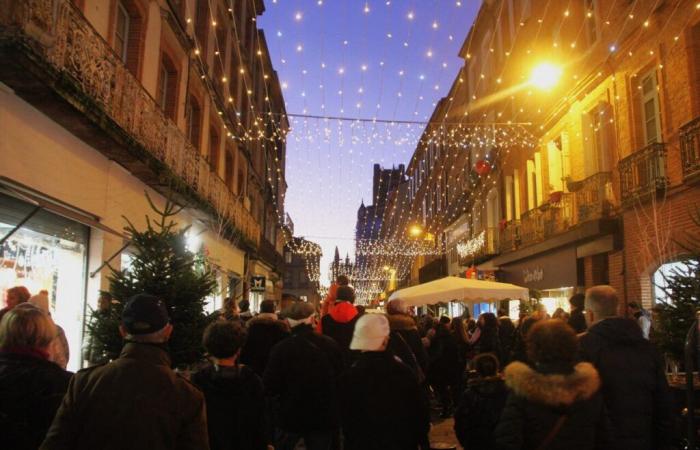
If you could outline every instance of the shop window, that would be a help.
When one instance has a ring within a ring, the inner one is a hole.
[[[194,96],[190,95],[188,103],[187,120],[187,136],[189,141],[196,149],[200,149],[200,135],[202,115],[200,105]]]
[[[661,142],[662,138],[661,131],[661,126],[660,105],[658,91],[658,86],[656,70],[653,69],[640,77],[640,82],[638,87],[640,91],[640,107],[642,123],[641,123],[645,145]]]
[[[211,170],[213,173],[218,174],[218,170],[220,153],[219,148],[220,145],[219,134],[214,127],[210,128],[209,143],[209,153],[208,157]]]
[[[114,9],[112,43],[113,47],[118,56],[132,74],[138,78],[139,74],[143,36],[145,32],[144,25],[144,17],[134,0],[129,1],[117,1]]]
[[[162,53],[158,81],[158,88],[156,98],[158,104],[168,118],[174,121],[176,120],[178,81],[178,72],[174,63],[165,53]]]
[[[200,51],[202,58],[206,63],[207,60],[209,27],[211,20],[209,8],[209,0],[196,0],[195,31],[196,44]]]
[[[3,300],[8,289],[15,286],[24,286],[33,294],[38,294],[42,289],[48,292],[50,310],[53,320],[63,328],[70,348],[77,351],[71,351],[68,369],[74,371],[81,367],[81,349],[85,312],[85,289],[87,269],[87,248],[89,237],[88,227],[42,209],[35,212],[18,230],[14,230],[36,207],[10,196],[0,194],[0,237],[5,237],[12,233],[0,247],[0,293]]]

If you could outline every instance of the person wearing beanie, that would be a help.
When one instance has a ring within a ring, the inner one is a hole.
[[[337,380],[343,368],[340,348],[333,339],[315,332],[316,310],[310,303],[298,301],[292,303],[281,312],[291,327],[291,335],[278,343],[272,348],[263,376],[263,382],[272,412],[275,441],[274,448],[278,450],[293,450],[303,437],[306,450],[329,450],[332,444],[338,441],[340,422],[337,396],[338,396]]]
[[[49,349],[49,360],[55,363],[65,370],[68,364],[70,358],[69,345],[63,328],[54,322],[56,331],[56,335]],[[49,308],[49,300],[47,291],[41,291],[40,293],[29,298],[27,302],[41,310],[53,321]]]
[[[335,303],[328,314],[322,318],[322,329],[324,334],[334,339],[339,345],[343,353],[343,357],[346,367],[350,365],[353,359],[350,350],[350,342],[352,339],[354,326],[358,316],[358,312],[354,305],[355,297],[355,293],[353,287],[340,285],[337,290]]]
[[[218,321],[211,322],[204,331],[202,343],[212,363],[194,374],[192,378],[193,383],[203,391],[206,401],[208,430],[211,450],[266,450],[269,440],[267,433],[265,403],[262,381],[248,366],[239,363],[239,355],[246,338],[246,330],[237,321]]]
[[[126,342],[119,357],[110,363],[94,366],[77,372],[71,380],[66,394],[40,449],[45,450],[86,450],[91,449],[113,450],[132,449],[136,450],[209,449],[205,407],[203,394],[187,380],[173,371],[166,345],[173,330],[165,302],[156,296],[145,294],[137,294],[129,299],[123,310],[120,331]]]
[[[355,363],[343,374],[340,381],[341,415],[346,450],[400,450],[429,449],[428,433],[430,428],[430,418],[428,402],[414,372],[391,352],[387,350],[390,332],[390,326],[387,317],[382,314],[367,313],[358,319],[353,334],[350,349],[360,352]]]

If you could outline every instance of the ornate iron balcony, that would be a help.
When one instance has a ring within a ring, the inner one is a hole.
[[[653,143],[619,161],[618,168],[620,173],[621,187],[621,198],[623,206],[628,206],[638,201],[643,201],[660,191],[665,189],[668,183],[665,164],[666,148],[664,143]]]
[[[679,131],[682,167],[684,179],[694,178],[700,175],[700,116],[690,122],[682,126]]]

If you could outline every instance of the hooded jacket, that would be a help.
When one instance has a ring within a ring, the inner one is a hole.
[[[417,450],[419,445],[427,442],[430,423],[428,401],[415,376],[406,365],[399,361],[388,351],[382,352],[364,352],[359,355],[357,361],[342,375],[340,385],[344,388],[340,390],[343,432],[346,450]]]
[[[593,363],[599,371],[602,382],[602,392],[610,417],[619,447],[628,450],[659,450],[668,448],[672,422],[671,399],[662,360],[655,348],[643,337],[642,332],[636,321],[623,318],[614,317],[603,320],[593,325],[580,338],[580,344],[582,359]]]
[[[285,322],[278,320],[276,314],[268,313],[261,313],[247,322],[248,333],[245,344],[241,350],[240,361],[244,364],[248,365],[257,375],[261,376],[264,372],[272,347],[289,335],[289,331],[288,326]]]
[[[507,367],[504,374],[506,384],[511,391],[494,434],[495,448],[501,450],[534,450],[540,448],[560,420],[563,420],[560,427],[546,446],[547,450],[579,450],[625,448],[612,446],[609,440],[609,428],[602,398],[599,392],[600,380],[594,367],[588,363],[581,363],[575,366],[570,373],[549,373],[539,372],[522,362],[514,362]]]
[[[74,375],[54,420],[41,447],[44,450],[64,449],[77,450],[99,449],[108,450],[160,450],[181,449],[204,450],[209,449],[204,398],[197,388],[170,368],[171,361],[163,346],[128,342],[124,347],[118,359],[110,363],[81,370]]]
[[[346,366],[349,366],[351,359],[350,345],[354,330],[355,323],[358,317],[358,312],[354,305],[346,301],[341,301],[335,303],[328,314],[322,318],[322,326],[323,334],[332,338],[337,342],[341,349]]]
[[[72,374],[46,359],[38,352],[16,352],[2,351],[0,355],[0,431],[0,448],[6,449],[23,450],[36,449],[42,442],[65,393]]]
[[[497,376],[470,380],[465,391],[463,392],[454,416],[454,429],[459,442],[465,450],[483,450],[493,448],[492,435],[500,417],[508,396],[508,391],[503,380]]]
[[[422,343],[415,321],[411,316],[404,314],[393,314],[387,316],[390,327],[390,338],[388,346],[399,358],[416,372],[419,367],[424,376],[428,372],[428,355]],[[408,346],[401,345],[403,340]],[[406,352],[407,348],[411,353]]]
[[[205,396],[210,447],[213,450],[266,450],[268,440],[266,435],[265,402],[262,381],[250,368],[244,366],[224,367],[211,365],[193,375],[192,380],[195,385],[201,389]]]

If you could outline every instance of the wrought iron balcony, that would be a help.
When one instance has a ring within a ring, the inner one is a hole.
[[[126,136],[119,144],[126,147],[129,155],[126,166],[137,176],[155,178],[180,190],[215,212],[219,227],[234,228],[245,238],[257,246],[260,241],[260,226],[244,206],[241,198],[233,194],[219,176],[212,172],[205,158],[190,144],[182,131],[166,117],[156,102],[125,66],[110,46],[69,0],[28,0],[24,1],[0,0],[0,43],[4,46],[14,46],[42,70],[42,79],[48,80],[55,94],[70,103],[103,132],[103,152],[114,151],[114,142],[107,142],[107,136]],[[13,62],[5,60],[6,68]]]
[[[681,158],[683,174],[685,180],[692,178],[700,178],[700,117],[698,117],[680,128],[679,133],[681,153]]]
[[[666,188],[668,181],[666,174],[665,160],[666,150],[665,143],[653,143],[619,161],[618,166],[621,182],[621,199],[623,206],[628,206],[637,201],[644,201],[650,196]]]
[[[600,172],[580,181],[572,182],[567,183],[568,189],[574,194],[575,216],[575,223],[582,223],[590,220],[594,220],[609,217],[613,209],[612,172]]]
[[[510,220],[512,221],[502,222],[500,228],[499,251],[500,253],[504,253],[512,251],[516,249],[520,246],[521,238],[520,239],[521,229],[521,224],[519,220]]]

